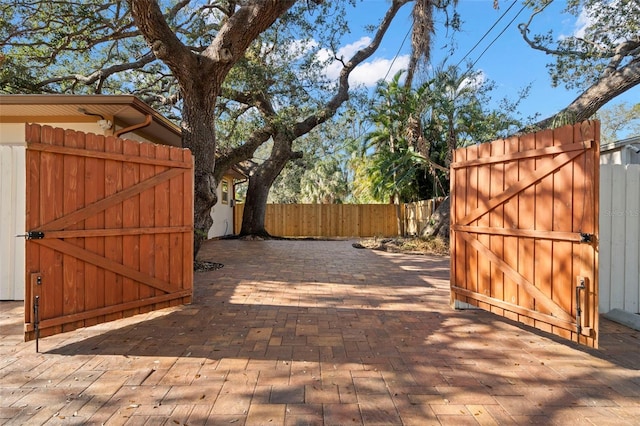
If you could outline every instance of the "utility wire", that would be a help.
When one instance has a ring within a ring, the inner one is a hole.
[[[408,37],[412,30],[412,27],[410,26],[396,54],[393,59],[385,76],[383,80],[386,81],[387,78],[392,68],[402,49]]]
[[[507,9],[494,23],[467,53],[463,57],[456,65],[457,69],[460,65],[490,33],[496,26],[506,15],[517,2],[519,0],[515,0]]]
[[[491,42],[482,52],[478,57],[472,64],[470,68],[471,69],[475,66],[477,62],[481,59],[484,54],[504,33],[511,25],[517,18],[524,9],[527,8],[527,4],[525,3],[521,9],[518,12],[504,28]]]

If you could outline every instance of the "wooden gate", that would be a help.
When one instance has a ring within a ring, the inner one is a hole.
[[[598,345],[598,301],[597,264],[599,153],[599,122],[593,121],[456,150],[451,168],[451,295],[453,304],[466,303],[545,331],[594,347]]]
[[[34,339],[36,327],[42,337],[174,305],[190,302],[192,294],[193,267],[193,159],[189,150],[36,125],[27,125],[27,201],[26,224],[28,230],[26,252],[25,340]]]

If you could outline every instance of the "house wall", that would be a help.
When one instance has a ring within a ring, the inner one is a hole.
[[[620,165],[631,164],[640,164],[640,153],[634,151],[636,150],[640,150],[640,137],[635,137],[623,140],[604,146],[601,147],[600,160],[600,164],[616,164]]]
[[[24,141],[24,125],[22,125],[22,137],[17,126],[13,126],[5,132],[4,128],[0,127],[0,263],[0,300],[24,300],[25,245],[25,240],[15,236],[25,233],[26,171],[25,161],[26,149]]]
[[[599,313],[606,313],[614,309],[619,309],[633,314],[640,313],[640,177],[640,165],[601,165],[600,173],[599,274]]]
[[[226,175],[218,186],[217,191],[218,201],[211,211],[211,216],[213,220],[213,224],[208,233],[208,238],[216,238],[234,234],[234,200],[233,179]],[[226,182],[227,188],[227,198],[226,203],[223,197],[223,188]]]
[[[615,150],[603,151],[600,156],[600,164],[605,165],[622,164],[622,158],[620,148]]]

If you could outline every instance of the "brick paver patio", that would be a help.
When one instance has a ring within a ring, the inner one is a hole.
[[[21,342],[22,305],[15,302],[1,302],[0,424],[215,425],[430,425],[559,424],[640,425],[640,333],[601,318],[601,349],[589,350],[512,323],[482,311],[453,311],[449,306],[448,259],[357,250],[348,241],[248,241],[224,240],[206,242],[199,258],[225,264],[221,270],[196,273],[194,303],[41,339],[39,355],[33,343]]]

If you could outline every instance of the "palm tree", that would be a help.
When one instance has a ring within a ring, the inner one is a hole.
[[[414,76],[420,64],[426,63],[430,60],[431,36],[434,32],[434,26],[433,15],[435,7],[433,0],[415,0],[414,6],[412,12],[413,25],[412,26],[411,41],[412,49],[405,82],[405,87],[411,87]]]

